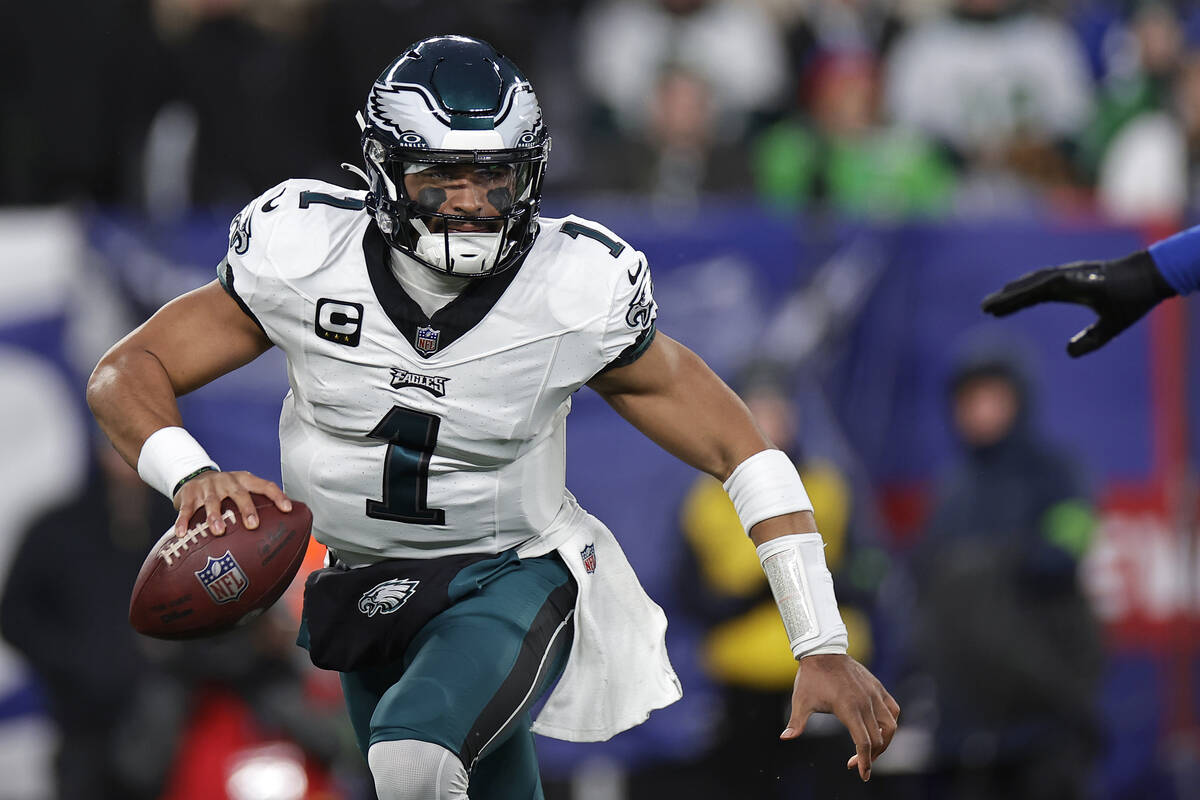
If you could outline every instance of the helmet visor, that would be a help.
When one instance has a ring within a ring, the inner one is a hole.
[[[438,271],[474,277],[484,276],[511,266],[528,250],[534,239],[548,140],[532,147],[501,150],[445,150],[405,147],[384,143],[369,131],[364,134],[363,149],[373,188],[368,197],[382,233],[390,245]]]
[[[523,228],[534,209],[531,199],[536,191],[537,163],[526,161],[479,163],[435,163],[394,159],[387,163],[388,177],[397,188],[400,203],[405,207],[404,217],[416,235],[412,241],[413,255],[433,267],[450,273],[470,276],[490,274],[519,247]]]
[[[535,164],[527,161],[508,163],[464,163],[458,164],[389,160],[385,168],[387,176],[394,187],[399,201],[408,201],[408,213],[425,219],[434,233],[446,225],[452,228],[499,231],[502,222],[530,200],[536,175]]]

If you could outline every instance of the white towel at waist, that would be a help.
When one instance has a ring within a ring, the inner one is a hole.
[[[578,585],[574,639],[568,661],[560,680],[531,727],[534,733],[568,741],[602,741],[645,721],[652,711],[676,702],[682,695],[681,685],[671,665],[665,647],[666,616],[646,594],[615,537],[603,523],[580,508],[569,493],[566,501],[577,510],[565,538],[553,543]],[[528,552],[517,551],[524,558],[548,553],[543,540],[530,542]]]

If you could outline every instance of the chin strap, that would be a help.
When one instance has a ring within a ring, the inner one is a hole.
[[[341,168],[354,174],[361,178],[368,188],[370,188],[370,180],[363,170],[357,166],[346,162],[340,164]]]

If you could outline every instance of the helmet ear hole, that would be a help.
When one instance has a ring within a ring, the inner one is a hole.
[[[382,165],[386,158],[386,150],[382,144],[374,138],[370,138],[367,142],[366,147],[366,155],[368,159]]]

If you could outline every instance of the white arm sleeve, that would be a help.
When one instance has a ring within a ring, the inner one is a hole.
[[[832,580],[824,558],[824,543],[819,533],[782,536],[759,545],[757,551],[789,637],[790,646],[795,657],[827,653],[846,653],[848,646],[847,631],[839,613]]]

